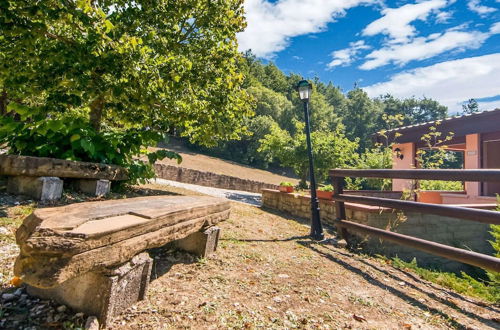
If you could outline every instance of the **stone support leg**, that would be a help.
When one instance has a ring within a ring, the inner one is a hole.
[[[53,299],[74,309],[89,315],[95,315],[103,326],[108,326],[113,317],[120,314],[133,304],[144,299],[149,284],[152,264],[152,260],[147,253],[142,253],[137,255],[130,261],[122,265],[115,268],[109,269],[104,272],[90,272],[76,278],[67,281],[57,287],[49,289],[44,289],[28,286],[28,293],[46,299]]]
[[[109,180],[99,179],[79,179],[74,182],[75,188],[80,191],[93,196],[103,196],[107,195],[110,191],[111,186],[111,182]]]
[[[18,176],[8,176],[7,191],[13,194],[26,195],[38,200],[45,201],[56,200],[61,198],[63,189],[63,181],[57,177],[40,177]]]
[[[205,258],[215,253],[217,246],[220,232],[220,228],[216,226],[213,226],[208,228],[203,231],[194,233],[180,240],[176,241],[176,246],[181,249],[191,253],[195,254],[200,257]]]

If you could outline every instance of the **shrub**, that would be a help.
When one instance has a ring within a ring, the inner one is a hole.
[[[284,181],[280,183],[280,186],[289,187],[293,187],[294,185],[290,182],[289,182]]]
[[[146,129],[123,129],[111,128],[97,132],[89,123],[88,119],[83,116],[71,116],[66,114],[51,118],[23,117],[22,121],[15,120],[11,117],[0,117],[0,145],[5,144],[8,148],[10,154],[55,158],[78,161],[84,161],[118,165],[127,169],[129,177],[129,183],[143,183],[148,179],[154,177],[152,165],[156,160],[167,157],[176,159],[180,162],[182,158],[178,154],[164,150],[160,150],[153,152],[147,152],[147,147],[156,145],[156,143],[164,137],[160,134]],[[140,156],[146,157],[141,160]]]
[[[318,190],[322,191],[333,192],[333,186],[331,185],[324,185],[326,186],[319,187]]]

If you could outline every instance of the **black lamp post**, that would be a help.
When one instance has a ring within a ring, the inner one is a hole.
[[[297,85],[296,89],[297,89],[300,98],[303,102],[304,106],[304,113],[306,128],[305,126],[307,143],[307,149],[309,161],[310,184],[311,196],[311,210],[312,214],[311,231],[310,236],[316,240],[323,240],[324,238],[323,230],[320,218],[320,211],[319,204],[316,193],[316,184],[314,170],[312,147],[310,133],[309,99],[312,92],[312,84],[305,80],[301,80]]]

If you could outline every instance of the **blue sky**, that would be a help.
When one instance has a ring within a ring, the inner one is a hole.
[[[347,92],[356,84],[362,87],[372,96],[389,93],[399,97],[431,97],[448,106],[451,114],[460,111],[462,103],[471,97],[479,100],[481,110],[500,108],[500,0],[433,0],[411,1],[353,0],[244,0],[248,24],[247,29],[238,36],[240,50],[250,49],[261,59],[274,62],[284,71],[298,73],[308,78],[318,77],[325,82],[331,81]]]

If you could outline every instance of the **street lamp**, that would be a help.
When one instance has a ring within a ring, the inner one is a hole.
[[[320,211],[319,204],[316,193],[316,184],[314,170],[312,147],[310,133],[309,99],[312,93],[312,84],[305,80],[301,80],[296,87],[300,98],[303,102],[304,106],[304,114],[306,127],[305,128],[306,132],[307,148],[309,163],[310,182],[311,198],[311,214],[312,212],[311,231],[310,236],[316,240],[323,240],[324,238],[323,230],[320,218]]]

